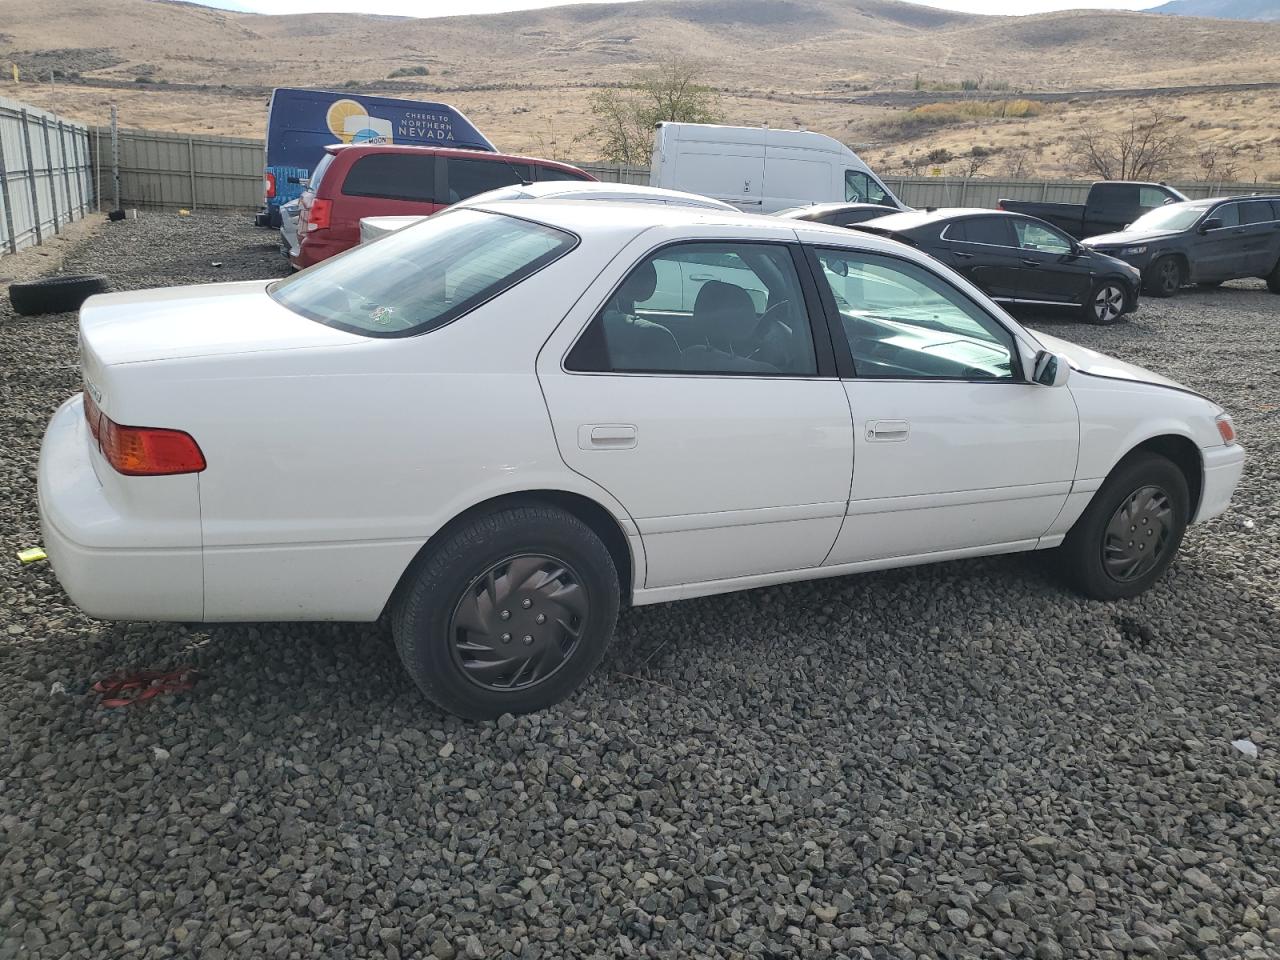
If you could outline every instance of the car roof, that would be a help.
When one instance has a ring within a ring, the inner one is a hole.
[[[928,262],[929,256],[895,240],[852,231],[844,227],[732,210],[602,200],[588,203],[557,198],[500,201],[468,208],[525,219],[572,232],[588,243],[595,237],[621,237],[624,244],[650,230],[667,240],[732,240],[739,236],[744,240],[760,239],[794,242],[797,238],[806,242],[888,253]]]
[[[458,147],[442,147],[423,145],[362,143],[356,144],[340,144],[325,145],[325,151],[336,156],[347,154],[361,155],[365,154],[384,153],[416,155],[436,155],[450,157],[488,159],[496,161],[522,162],[568,169],[584,172],[571,164],[548,159]]]
[[[553,198],[584,200],[649,201],[731,211],[737,210],[726,202],[687,192],[649,186],[595,181],[542,181],[528,184],[515,184],[496,188],[460,202],[467,206],[476,206],[501,200]]]
[[[910,230],[936,223],[979,216],[1022,216],[1011,212],[980,208],[938,208],[933,209],[906,211],[877,218],[864,225],[875,230],[901,232]]]
[[[810,216],[818,216],[845,211],[868,209],[892,209],[879,204],[859,202],[825,202],[790,208],[778,212],[774,215],[792,219],[797,219]]]

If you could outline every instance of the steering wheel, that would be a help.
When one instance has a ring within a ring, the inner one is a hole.
[[[782,300],[767,309],[759,318],[749,338],[749,343],[756,345],[746,358],[766,362],[783,369],[790,365],[792,354],[792,343],[793,331],[779,319],[779,314],[790,305],[790,300]],[[767,356],[765,351],[772,351]]]

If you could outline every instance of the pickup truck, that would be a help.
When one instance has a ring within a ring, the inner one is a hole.
[[[1000,199],[996,209],[1028,215],[1047,221],[1079,239],[1120,231],[1144,214],[1165,204],[1186,201],[1186,197],[1176,190],[1163,184],[1131,181],[1100,181],[1092,184],[1085,204],[1040,202]]]

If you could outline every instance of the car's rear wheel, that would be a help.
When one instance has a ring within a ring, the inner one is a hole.
[[[1123,287],[1116,282],[1103,280],[1095,285],[1090,296],[1083,306],[1083,316],[1086,322],[1101,325],[1109,325],[1119,321],[1125,312],[1126,296]]]
[[[1274,293],[1280,293],[1280,260],[1265,279],[1269,290]]]
[[[1185,273],[1181,259],[1167,255],[1159,258],[1152,264],[1147,273],[1145,283],[1146,292],[1153,296],[1165,298],[1175,296],[1186,280]]]
[[[1081,592],[1090,597],[1108,600],[1135,596],[1149,588],[1169,567],[1182,541],[1189,518],[1189,496],[1186,478],[1176,465],[1162,456],[1145,452],[1131,455],[1115,468],[1066,537],[1059,553],[1064,572]]]
[[[619,605],[618,575],[608,549],[588,526],[566,510],[532,502],[482,515],[448,533],[416,562],[394,601],[392,627],[399,653],[412,678],[427,697],[445,709],[473,720],[541,710],[569,696],[599,663],[612,635]]]

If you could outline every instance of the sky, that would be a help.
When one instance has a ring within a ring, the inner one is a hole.
[[[488,13],[562,5],[566,0],[199,0],[207,5],[228,9],[267,14],[286,14],[316,12],[354,12],[426,17],[478,13]],[[1161,0],[930,0],[929,5],[978,14],[1032,14],[1064,9],[1092,8],[1105,9],[1140,9],[1160,4]],[[625,0],[592,0],[592,2],[625,2]]]

